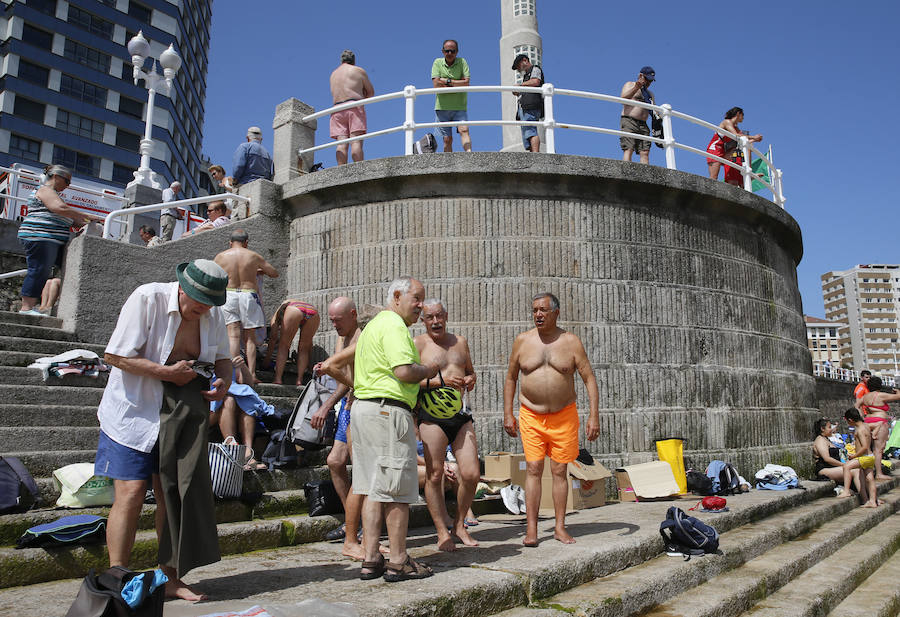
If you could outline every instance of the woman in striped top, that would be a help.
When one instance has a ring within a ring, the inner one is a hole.
[[[30,197],[28,203],[28,213],[19,226],[18,237],[25,250],[27,270],[21,291],[22,303],[20,314],[43,315],[34,308],[41,296],[44,285],[59,254],[69,239],[71,226],[82,226],[93,217],[77,211],[69,206],[59,197],[59,193],[70,185],[72,174],[68,169],[60,165],[54,165],[47,170],[47,180]]]

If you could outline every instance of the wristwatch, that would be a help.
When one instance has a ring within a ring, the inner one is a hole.
[[[452,82],[452,79],[450,78],[446,78],[445,82],[446,86],[451,86]]]

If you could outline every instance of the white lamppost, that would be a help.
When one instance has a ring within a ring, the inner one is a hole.
[[[128,42],[127,48],[134,66],[133,73],[135,86],[140,78],[145,80],[145,87],[149,90],[144,138],[140,141],[140,151],[141,157],[139,169],[134,172],[134,180],[127,186],[140,185],[148,186],[157,189],[163,188],[156,173],[150,169],[150,155],[153,143],[152,136],[153,118],[155,95],[158,88],[164,95],[169,96],[172,90],[174,77],[182,64],[182,60],[175,50],[173,44],[160,54],[159,63],[163,69],[163,76],[157,72],[155,58],[150,72],[145,72],[142,68],[151,51],[149,43],[140,32]]]

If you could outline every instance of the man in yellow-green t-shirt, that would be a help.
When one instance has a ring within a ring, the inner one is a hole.
[[[457,56],[459,47],[456,40],[449,39],[444,41],[442,48],[442,56],[434,60],[431,75],[434,88],[450,88],[470,85],[470,73],[468,65],[465,59]],[[436,94],[435,112],[437,122],[467,121],[467,93]],[[468,127],[460,125],[457,128],[464,151],[471,151],[471,140],[469,134]],[[444,152],[452,152],[452,127],[439,127],[444,143]]]
[[[430,568],[413,560],[405,551],[410,504],[418,500],[418,486],[415,425],[412,410],[416,403],[420,381],[436,376],[438,372],[437,364],[421,365],[418,352],[407,328],[419,319],[425,294],[423,283],[409,277],[400,277],[389,286],[386,308],[370,321],[358,338],[354,360],[354,402],[351,420],[353,474],[352,483],[354,493],[367,496],[362,513],[365,559],[359,576],[364,580],[382,577],[389,582],[432,576]],[[390,545],[390,562],[386,564],[378,548],[383,517],[386,523]]]

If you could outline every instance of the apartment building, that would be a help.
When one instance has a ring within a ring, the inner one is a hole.
[[[839,327],[847,325],[843,322],[833,321],[810,316],[804,316],[806,326],[808,347],[811,355],[813,364],[825,366],[827,361],[830,366],[836,369],[841,367],[840,341],[838,334]]]
[[[156,95],[151,168],[167,181],[181,180],[185,198],[213,191],[201,151],[212,0],[13,0],[0,4],[0,166],[21,163],[36,166],[57,162],[72,168],[77,177],[123,187],[133,179],[133,171],[139,167],[139,143],[143,135],[148,91],[133,82],[133,67],[125,44],[140,30],[150,43],[154,59],[172,43],[183,61],[170,96]]]
[[[868,369],[877,374],[894,376],[900,374],[898,340],[898,312],[900,308],[900,265],[882,264],[864,264],[847,270],[826,272],[821,277],[826,320],[844,323],[837,328],[841,365],[856,370]]]

